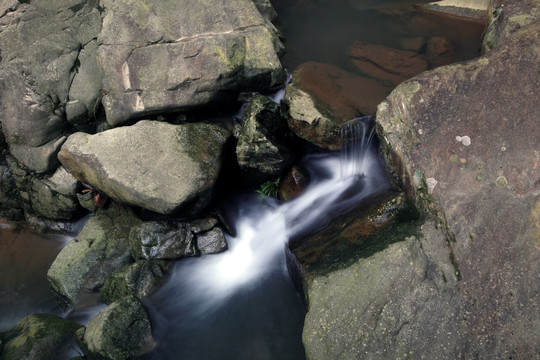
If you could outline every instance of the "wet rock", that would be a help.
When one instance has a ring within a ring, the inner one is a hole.
[[[222,252],[227,249],[227,244],[224,233],[222,229],[218,227],[214,227],[213,229],[197,234],[196,239],[197,247],[201,255],[214,254]]]
[[[422,305],[413,321],[409,321],[407,327],[417,324],[432,332],[456,334],[455,325],[459,322],[459,336],[444,339],[445,351],[428,357],[456,356],[488,358],[527,358],[537,356],[537,340],[530,330],[538,325],[539,284],[536,280],[540,274],[540,256],[538,240],[539,172],[538,165],[538,121],[540,110],[530,99],[537,97],[537,71],[540,24],[538,16],[534,22],[506,35],[497,46],[480,58],[459,64],[446,66],[421,75],[399,86],[379,107],[377,117],[382,148],[395,177],[404,184],[410,196],[420,207],[440,221],[441,230],[447,239],[455,272],[460,281],[455,303],[460,305],[454,314],[462,314],[458,320],[432,323],[430,310]],[[517,3],[538,15],[538,3],[532,9],[530,1],[503,3],[511,8]]]
[[[193,0],[167,1],[146,4],[107,0],[103,5],[106,9],[102,31],[99,37],[98,61],[104,72],[103,77],[104,93],[103,101],[109,124],[116,126],[136,118],[158,113],[187,110],[219,101],[233,100],[239,91],[261,91],[278,86],[285,81],[285,73],[276,54],[276,47],[279,43],[275,31],[261,15],[252,1],[245,0],[225,1],[214,3],[210,6]]]
[[[436,36],[429,39],[427,43],[426,50],[426,54],[432,67],[436,67],[453,63],[455,46],[451,42],[449,39],[440,36]]]
[[[58,156],[61,162],[75,178],[117,201],[141,207],[163,214],[169,214],[181,210],[187,214],[196,214],[209,202],[221,165],[222,148],[229,134],[221,126],[201,123],[177,125],[153,121],[142,120],[135,125],[108,130],[94,135],[75,133],[68,138]]]
[[[170,266],[170,263],[162,261],[153,261],[141,260],[129,265],[115,271],[108,277],[100,291],[101,298],[105,303],[110,304],[117,300],[129,295],[133,295],[142,300],[150,296],[157,290],[164,280],[165,273]]]
[[[280,184],[280,191],[279,189],[280,198],[286,201],[294,198],[301,194],[307,186],[309,182],[308,174],[305,174],[303,170],[297,166],[293,166],[287,175],[283,179]]]
[[[23,216],[19,199],[18,192],[13,175],[11,170],[8,166],[0,165],[0,217],[15,220],[19,219]]]
[[[27,316],[23,319],[9,331],[4,333],[0,333],[0,359],[4,360],[13,359],[38,360],[47,360],[55,358],[63,358],[68,349],[73,343],[74,332],[82,326],[54,315],[44,314],[36,314]]]
[[[237,159],[243,179],[247,184],[258,184],[270,178],[279,176],[291,162],[293,158],[292,153],[287,146],[291,136],[286,136],[289,132],[286,121],[281,117],[279,105],[260,94],[251,99],[250,103],[244,109],[241,124],[237,125],[235,129],[238,139],[236,150]]]
[[[97,359],[124,360],[141,356],[151,351],[155,345],[152,335],[151,324],[146,311],[139,300],[133,296],[127,296],[115,302],[110,305],[91,320],[86,327],[77,331],[76,338],[77,342],[85,354],[90,359]]]
[[[198,255],[194,235],[191,230],[189,224],[185,223],[151,222],[144,222],[131,229],[129,240],[130,248],[133,258],[152,260],[177,259],[183,257],[194,256]]]
[[[11,1],[7,3],[0,19],[2,30],[0,34],[0,47],[2,51],[2,60],[0,64],[0,83],[2,118],[2,129],[13,154],[22,165],[33,171],[44,172],[54,168],[54,152],[60,146],[55,146],[57,140],[66,129],[67,124],[64,117],[64,107],[68,100],[68,94],[75,71],[80,50],[90,41],[97,36],[101,28],[101,20],[96,1],[69,0],[60,3],[56,2],[33,1],[29,2]]]
[[[48,270],[47,277],[52,289],[61,305],[66,307],[77,302],[79,296],[83,290],[94,291],[100,288],[111,273],[133,261],[129,251],[129,234],[132,227],[137,225],[139,221],[129,208],[113,203],[106,209],[99,209],[94,216],[90,218],[76,238],[72,240],[64,247]]]
[[[331,247],[343,247],[361,244],[366,241],[368,237],[373,235],[382,229],[394,222],[399,215],[408,211],[406,202],[403,194],[397,194],[390,192],[383,194],[376,194],[370,198],[363,201],[349,212],[332,220],[329,224],[321,224],[317,233],[304,235],[300,238],[290,240],[289,247],[300,262],[305,265],[316,263],[324,253],[331,251]]]
[[[379,45],[374,45],[358,41],[354,41],[349,48],[349,55],[353,63],[362,73],[373,78],[385,81],[389,81],[393,84],[396,85],[428,69],[428,62],[418,52],[395,49]]]
[[[313,62],[309,62],[299,66],[293,73],[293,81],[286,88],[285,102],[289,108],[289,128],[298,136],[322,148],[336,150],[340,148],[340,128],[343,123],[363,114],[374,114],[377,104],[384,99],[390,90],[377,81],[354,75],[331,65]]]

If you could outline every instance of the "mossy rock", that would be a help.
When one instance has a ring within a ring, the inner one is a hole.
[[[74,334],[81,326],[78,324],[65,320],[55,315],[47,314],[35,314],[27,316],[23,319],[9,331],[0,335],[0,360],[47,360],[59,358],[64,351],[71,345]]]

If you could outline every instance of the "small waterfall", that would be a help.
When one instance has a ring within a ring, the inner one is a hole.
[[[255,194],[244,196],[236,211],[238,215],[235,222],[236,236],[228,236],[229,249],[224,253],[183,260],[175,267],[168,282],[153,296],[148,305],[154,322],[158,327],[156,333],[161,340],[161,345],[152,359],[253,359],[253,356],[243,354],[244,349],[238,340],[244,336],[250,339],[257,337],[263,347],[268,347],[268,358],[303,359],[300,337],[303,319],[302,301],[296,294],[287,270],[286,253],[289,240],[309,234],[325,226],[337,216],[350,210],[370,196],[389,189],[384,170],[371,146],[373,135],[373,118],[360,118],[345,124],[344,129],[344,150],[340,153],[315,154],[307,157],[301,165],[310,172],[311,183],[302,195],[288,202],[280,203],[273,199],[260,199]],[[282,348],[283,342],[294,342],[295,353],[283,354]],[[209,340],[226,344],[217,348],[205,347]],[[293,328],[297,335],[285,336],[284,330]],[[291,322],[295,324],[276,326],[276,322],[282,324]],[[298,309],[291,313],[291,308]],[[271,330],[263,327],[270,326]]]
[[[364,177],[366,169],[365,164],[366,156],[371,147],[371,143],[374,137],[375,131],[375,122],[373,116],[365,116],[356,118],[342,125],[341,130],[342,149],[341,150],[341,177],[344,179],[352,176],[359,177]]]

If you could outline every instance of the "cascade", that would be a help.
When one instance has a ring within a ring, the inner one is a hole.
[[[339,153],[315,154],[307,156],[302,166],[310,172],[311,183],[300,196],[288,202],[280,203],[270,198],[261,198],[254,195],[247,196],[241,200],[234,226],[237,235],[227,237],[229,249],[224,253],[183,260],[175,267],[169,280],[152,298],[148,306],[158,328],[156,334],[161,343],[153,359],[177,358],[180,352],[183,359],[213,358],[228,359],[250,359],[250,355],[237,352],[234,347],[242,347],[237,339],[243,335],[251,339],[260,329],[252,329],[253,323],[268,324],[295,319],[296,325],[291,327],[301,334],[304,311],[298,311],[302,316],[288,314],[291,307],[302,308],[302,301],[295,292],[287,269],[286,258],[288,240],[312,233],[327,225],[333,218],[350,210],[363,200],[376,193],[386,191],[389,187],[383,168],[372,145],[374,121],[370,116],[351,120],[343,126],[343,150]],[[211,338],[218,343],[227,335],[231,337],[226,346],[229,355],[223,354],[223,347],[212,348],[201,344]],[[304,357],[302,345],[298,341],[298,351],[285,356],[280,353],[280,359],[300,359]],[[269,340],[273,346],[289,339],[283,340],[283,328],[292,328],[288,325],[279,329],[275,335],[281,338]],[[225,323],[229,324],[232,320],[237,326],[226,335],[218,330]],[[290,319],[256,319],[275,313]],[[264,307],[274,307],[283,302],[289,303],[278,310],[266,311]],[[263,338],[271,338],[270,334],[264,333]],[[285,288],[289,295],[282,295]]]

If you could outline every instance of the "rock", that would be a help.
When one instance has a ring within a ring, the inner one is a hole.
[[[300,195],[307,186],[309,182],[308,175],[304,173],[304,171],[297,166],[293,166],[287,175],[283,179],[280,184],[279,194],[281,199],[285,201],[290,200]]]
[[[400,45],[403,50],[414,51],[414,52],[419,53],[426,44],[425,40],[423,36],[416,36],[418,37],[407,38],[403,38],[398,41]]]
[[[259,184],[268,179],[280,175],[291,162],[293,158],[292,152],[287,147],[289,140],[291,136],[286,136],[289,132],[286,121],[281,118],[278,104],[261,95],[256,95],[244,109],[241,124],[236,126],[235,132],[238,138],[236,149],[237,160],[240,167],[242,178],[247,184]]]
[[[176,125],[153,121],[141,121],[134,125],[113,129],[93,135],[75,133],[68,138],[58,156],[61,162],[75,178],[117,201],[151,210],[163,214],[171,214],[180,210],[187,214],[195,214],[208,204],[221,164],[222,148],[229,134],[221,126],[201,123]]]
[[[177,259],[182,257],[195,256],[198,254],[193,233],[192,233],[188,223],[173,223],[148,221],[150,222],[144,222],[131,229],[129,240],[130,248],[132,256],[136,259],[159,260],[166,260]]]
[[[353,209],[345,214],[332,218],[330,223],[326,224],[321,224],[317,233],[304,234],[299,238],[291,239],[289,243],[289,247],[300,262],[305,265],[313,264],[320,260],[321,256],[332,251],[331,249],[338,247],[356,246],[365,242],[368,237],[375,234],[392,223],[403,214],[409,211],[403,194],[398,194],[391,192],[380,194],[376,194],[368,199],[364,200]]]
[[[0,109],[2,113],[2,128],[13,155],[26,167],[33,171],[44,172],[54,168],[52,153],[58,148],[55,141],[63,134],[67,126],[64,115],[64,107],[68,100],[68,94],[76,69],[79,53],[87,43],[97,36],[101,28],[101,18],[95,1],[68,0],[61,2],[34,1],[30,2],[9,1],[0,18],[1,31],[0,36],[0,47],[2,51],[2,60],[0,64],[0,91],[2,95],[0,102]]]
[[[106,209],[100,209],[85,225],[77,237],[69,242],[61,251],[49,269],[47,275],[51,287],[61,305],[65,307],[75,304],[83,290],[94,291],[100,288],[111,273],[133,261],[129,251],[129,233],[132,227],[136,226],[139,222],[130,209],[114,203]]]
[[[374,114],[378,103],[384,99],[391,89],[385,87],[379,82],[352,74],[331,65],[313,62],[301,64],[294,72],[292,82],[286,87],[285,101],[289,109],[288,126],[298,136],[322,148],[336,150],[340,148],[340,128],[343,123],[363,114]]]
[[[338,360],[359,359],[400,359],[409,358],[454,359],[460,353],[454,348],[447,348],[448,343],[457,344],[460,339],[460,325],[463,315],[458,312],[459,302],[454,299],[459,293],[453,267],[449,262],[449,251],[443,234],[437,230],[433,224],[425,224],[420,233],[429,233],[429,235],[411,236],[402,241],[384,246],[372,255],[369,250],[355,254],[350,265],[343,265],[344,259],[339,259],[342,267],[318,274],[308,284],[309,309],[305,320],[303,336],[307,360],[332,359]],[[434,248],[447,256],[436,261],[431,256]],[[404,237],[394,231],[389,236]],[[347,250],[347,256],[351,257],[352,250]],[[426,241],[430,242],[431,246],[426,246]]]
[[[0,218],[6,218],[15,220],[21,217],[21,205],[19,199],[18,192],[14,178],[11,169],[6,165],[0,165]]]
[[[418,52],[395,49],[379,45],[370,44],[358,41],[354,41],[349,48],[349,55],[353,63],[361,72],[370,77],[385,81],[389,81],[393,84],[396,85],[428,69],[428,63]]]
[[[102,31],[99,37],[98,62],[104,73],[103,79],[104,93],[103,102],[109,123],[114,126],[124,124],[132,119],[165,112],[179,112],[221,101],[231,100],[241,91],[261,91],[281,85],[285,79],[285,73],[277,56],[275,44],[279,43],[274,30],[269,28],[267,22],[261,15],[252,1],[248,0],[223,1],[214,3],[210,6],[194,0],[166,1],[146,4],[107,0],[102,4],[106,9]]]
[[[157,290],[164,280],[165,273],[169,266],[169,263],[162,261],[153,261],[141,260],[129,265],[115,271],[108,277],[100,291],[101,298],[105,303],[110,304],[117,300],[129,295],[133,295],[142,300],[150,296]]]
[[[63,319],[55,315],[45,314],[35,314],[27,316],[23,319],[9,331],[4,333],[0,333],[0,359],[4,360],[13,359],[38,360],[47,360],[55,358],[64,358],[67,352],[68,348],[72,346],[75,331],[81,327],[80,325]],[[2,350],[2,342],[4,346]]]
[[[509,34],[499,45],[478,59],[433,70],[400,85],[379,108],[377,116],[381,147],[396,178],[403,183],[410,196],[423,211],[440,220],[441,232],[445,234],[459,283],[454,303],[460,305],[454,314],[461,314],[453,321],[433,322],[430,318],[435,312],[421,305],[416,311],[417,315],[406,327],[421,326],[432,333],[453,334],[440,342],[446,348],[439,353],[426,352],[428,358],[458,357],[503,358],[537,358],[537,336],[533,335],[538,327],[540,295],[537,279],[540,275],[540,245],[538,233],[540,174],[538,148],[538,121],[540,109],[532,99],[537,98],[540,22],[537,17],[535,22]],[[530,13],[538,14],[539,4],[533,9]],[[469,139],[468,146],[462,141],[466,135]],[[514,2],[504,2],[511,7]]]
[[[133,296],[128,296],[111,304],[91,320],[86,327],[79,330],[76,335],[77,342],[87,357],[91,359],[96,359],[125,360],[135,357],[139,357],[151,351],[155,345],[151,331],[151,324],[146,311],[139,300]]]
[[[226,250],[228,246],[226,240],[224,233],[222,229],[218,227],[214,227],[213,229],[197,234],[196,239],[197,247],[202,256],[203,255],[214,254],[222,252]]]

